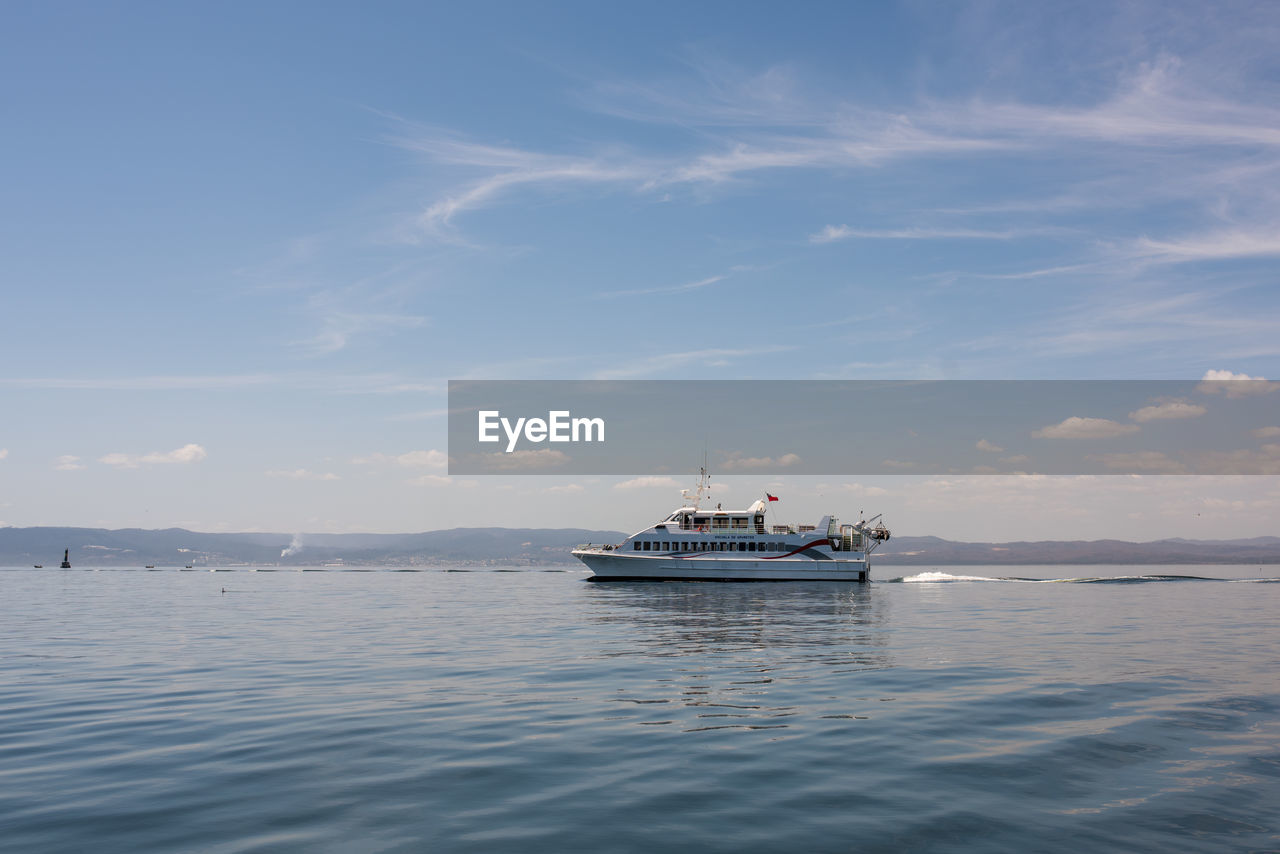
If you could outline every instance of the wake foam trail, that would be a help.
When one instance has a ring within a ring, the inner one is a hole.
[[[1006,580],[1001,578],[965,575],[957,575],[936,571],[929,571],[906,577],[896,578],[891,581],[905,583],[936,583],[961,581],[978,582],[992,582]]]
[[[1092,584],[1136,584],[1161,582],[1204,581],[1264,583],[1280,582],[1280,579],[1265,578],[1249,579],[1214,578],[1201,576],[1164,574],[1154,575],[1099,577],[1076,577],[1043,579],[1019,577],[996,577],[969,575],[960,575],[938,571],[928,571],[909,576],[887,579],[887,583],[934,583],[979,582],[1032,583],[1038,584],[1053,583]]]

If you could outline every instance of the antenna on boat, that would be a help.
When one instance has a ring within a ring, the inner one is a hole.
[[[688,489],[682,489],[681,493],[685,500],[690,503],[695,510],[700,509],[701,500],[705,497],[709,497],[710,484],[706,464],[706,453],[704,449],[704,459],[699,471],[699,477],[696,488],[692,492]]]

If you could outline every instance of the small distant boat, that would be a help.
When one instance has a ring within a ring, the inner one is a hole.
[[[34,565],[34,568],[41,569],[43,568],[43,565],[36,564],[38,565]]]
[[[185,568],[188,569],[192,569],[193,567],[193,565],[185,565]]]
[[[153,565],[145,565],[145,567],[143,568],[149,569],[153,569],[156,567]]]
[[[64,549],[64,558],[61,563],[60,568],[64,569],[68,569],[72,568],[69,559],[69,549]]]

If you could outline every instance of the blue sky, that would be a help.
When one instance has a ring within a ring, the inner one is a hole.
[[[0,312],[0,521],[10,524],[181,525],[209,530],[413,530],[483,524],[635,527],[673,503],[670,483],[617,489],[618,479],[451,479],[440,467],[447,379],[705,378],[1198,379],[1211,370],[1275,378],[1280,372],[1280,65],[1280,8],[1266,4],[1087,4],[1058,9],[1017,4],[753,5],[427,4],[61,4],[10,5],[0,34],[3,296]],[[911,532],[1003,536],[1173,536],[1208,512],[1221,536],[1275,533],[1280,486],[1262,477],[1105,479],[783,481],[800,516],[867,492]],[[737,477],[727,485],[753,497],[765,485]],[[1010,508],[993,524],[973,508]]]

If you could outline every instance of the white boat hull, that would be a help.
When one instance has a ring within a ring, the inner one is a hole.
[[[634,581],[657,580],[710,581],[869,581],[869,570],[866,558],[818,560],[803,558],[785,558],[763,559],[756,558],[698,557],[674,558],[663,555],[633,555],[614,550],[580,549],[573,552],[593,573],[589,581]]]

